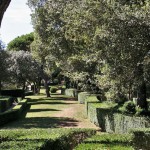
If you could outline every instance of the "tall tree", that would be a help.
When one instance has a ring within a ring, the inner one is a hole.
[[[19,36],[11,41],[11,42],[8,43],[7,49],[9,50],[18,51],[22,50],[25,51],[29,51],[30,53],[30,46],[31,44],[34,40],[34,34],[32,33],[30,33],[25,35]]]
[[[27,81],[30,82],[36,83],[38,79],[40,73],[40,69],[39,65],[33,58],[31,54],[31,53],[23,51],[12,51],[14,52],[9,52],[11,56],[10,59],[11,57],[11,65],[9,70],[11,71],[11,75],[12,81],[22,86],[22,89],[25,90],[25,85]]]

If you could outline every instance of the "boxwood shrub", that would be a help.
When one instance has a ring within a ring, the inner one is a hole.
[[[99,133],[101,134],[94,135],[91,137],[84,140],[83,143],[79,144],[75,149],[76,150],[81,150],[86,149],[90,150],[91,148],[91,150],[100,149],[105,150],[103,149],[119,150],[133,150],[132,143],[131,144],[132,139],[132,135],[130,134],[115,134]]]
[[[24,97],[24,91],[20,89],[17,89],[13,90],[1,90],[1,95],[4,96],[18,97]]]
[[[78,93],[81,91],[78,91],[78,90],[74,88],[69,88],[71,89],[65,89],[65,95],[73,97],[77,97],[76,98],[78,97]]]
[[[21,116],[22,112],[25,108],[27,104],[27,100],[25,99],[20,102],[19,103],[19,104],[14,107],[10,110],[4,112],[0,114],[0,126],[5,124],[11,121],[13,121],[17,119]]]
[[[84,104],[85,103],[85,99],[91,95],[91,93],[89,92],[80,92],[78,95],[78,101],[80,104]]]
[[[55,92],[59,89],[56,87],[51,87],[50,90],[51,93],[57,93]]]
[[[12,105],[12,104],[16,98],[6,96],[2,96],[1,98],[0,96],[0,113],[5,111],[11,107]]]
[[[150,128],[144,128],[142,129],[138,128],[140,129],[135,129],[131,130],[131,133],[133,133],[133,145],[135,149],[140,150],[138,149],[145,150],[149,150],[150,148]]]
[[[44,150],[69,150],[73,149],[76,145],[85,139],[85,138],[90,136],[96,133],[96,131],[92,129],[64,129],[60,128],[62,129],[30,129],[6,130],[0,130],[0,149],[4,150],[5,149],[14,150],[18,149],[19,150],[25,150],[23,149],[31,150],[35,149]]]
[[[130,130],[128,129],[139,128],[146,128],[150,127],[150,118],[148,117],[139,117],[132,115],[128,115],[122,114],[117,112],[117,107],[119,106],[115,103],[107,102],[108,101],[100,103],[96,102],[96,101],[95,97],[92,102],[92,100],[87,101],[91,98],[88,98],[86,103],[87,114],[90,121],[98,126],[103,130],[101,131],[111,132],[122,133],[126,133]]]

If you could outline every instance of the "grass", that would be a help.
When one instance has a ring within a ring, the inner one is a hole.
[[[11,97],[7,96],[0,96],[0,101],[3,100],[7,100]]]
[[[42,89],[40,95],[29,96],[27,97],[28,101],[27,108],[23,115],[21,119],[8,124],[0,130],[0,149],[4,150],[8,149],[13,150],[31,150],[40,149],[48,144],[55,143],[56,149],[61,149],[61,144],[67,146],[70,137],[69,136],[73,131],[74,129],[59,128],[61,123],[66,124],[71,122],[70,126],[76,126],[76,120],[68,118],[62,117],[52,117],[56,113],[61,113],[61,111],[69,106],[73,102],[67,100],[71,99],[67,96],[57,94],[53,94],[51,98],[47,98],[44,93],[46,92]],[[108,134],[99,134],[87,139],[81,144],[76,147],[75,150],[109,150],[107,149],[116,150],[133,150],[132,146],[130,146],[130,142],[132,139],[131,135]],[[113,104],[109,105],[105,103],[97,103],[99,104],[93,103],[94,107],[110,108],[115,106]],[[81,119],[85,116],[81,113],[76,114],[75,118],[79,118]],[[66,150],[68,149],[63,148]]]
[[[69,107],[67,106],[73,103],[71,102],[66,102],[66,100],[69,100],[69,97],[57,94],[52,95],[52,97],[48,98],[44,95],[44,89],[42,89],[40,95],[29,96],[25,97],[28,99],[27,108],[24,112],[24,113],[20,120],[15,121],[4,126],[3,128],[8,128],[6,129],[12,128],[16,129],[25,128],[27,129],[32,128],[56,128],[60,127],[61,122],[62,123],[66,124],[71,121],[73,126],[75,126],[75,121],[76,120],[63,117],[53,117],[53,115],[62,111],[64,109]],[[19,105],[18,106],[19,108]]]
[[[103,103],[92,103],[91,105],[97,108],[105,108],[103,109],[108,108],[113,108],[118,105],[115,103],[101,102]]]
[[[76,150],[83,150],[81,149],[88,150],[133,150],[133,146],[132,148],[131,143],[132,138],[131,134],[112,134],[103,133],[99,134],[98,136],[98,134],[91,137],[85,140],[84,141],[84,142],[78,145],[75,149]]]
[[[14,150],[33,150],[42,149],[47,150],[51,149],[56,150],[62,150],[60,149],[70,150],[70,146],[71,148],[74,144],[75,142],[75,146],[78,142],[78,140],[81,140],[86,137],[84,136],[89,136],[95,134],[95,132],[94,130],[84,129],[30,129],[26,130],[24,129],[20,130],[1,130],[0,133],[0,149],[7,150],[5,149]],[[73,137],[75,136],[76,138]]]

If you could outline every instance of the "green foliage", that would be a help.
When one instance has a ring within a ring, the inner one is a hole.
[[[49,149],[50,147],[55,150],[61,149],[65,149],[68,150],[78,144],[78,140],[83,140],[84,138],[92,135],[95,134],[95,131],[91,129],[62,129],[57,128],[59,129],[32,129],[26,130],[28,129],[14,130],[1,130],[0,133],[0,141],[1,139],[0,148],[3,149],[8,149],[12,150],[17,149],[22,149],[20,150],[26,149],[30,150],[37,149]],[[34,144],[37,143],[39,144]]]
[[[64,94],[68,96],[75,97],[77,98],[79,96],[77,95],[81,93],[77,93],[79,92],[77,89],[73,88],[68,88],[70,89],[65,89],[65,93]]]
[[[59,89],[56,87],[51,87],[50,90],[51,93],[57,93],[55,92]]]
[[[31,33],[29,34],[23,35],[16,38],[9,43],[8,44],[7,48],[8,50],[17,51],[23,50],[24,51],[30,51],[30,44],[34,41],[34,37],[33,33]]]
[[[22,111],[26,108],[27,104],[27,100],[25,100],[27,99],[23,100],[17,105],[11,109],[0,114],[0,121],[1,119],[0,126],[1,126],[9,122],[14,121],[18,119],[20,119],[18,118],[22,115]],[[12,107],[12,102],[11,105]]]
[[[86,139],[85,141],[84,139],[84,142],[76,147],[75,150],[86,149],[105,149],[118,150],[122,149],[120,150],[133,150],[133,149],[131,145],[132,136],[129,134],[112,134],[102,133],[99,135],[95,135],[91,137]]]
[[[78,102],[82,104],[84,104],[86,99],[92,94],[89,92],[80,92],[78,95]]]
[[[0,113],[5,111],[11,107],[13,102],[15,98],[9,97],[4,96],[6,97],[2,96],[0,96]]]
[[[136,111],[135,115],[138,116],[142,115],[144,113],[144,109],[143,109],[138,106],[136,106]]]
[[[129,113],[126,115],[127,114],[122,114],[118,112],[118,106],[116,103],[108,102],[109,101],[103,102],[101,103],[96,100],[96,98],[90,97],[86,99],[86,113],[91,122],[97,125],[98,126],[103,130],[101,131],[120,133],[125,133],[129,132],[130,129],[139,128],[145,128],[150,126],[150,122],[149,117],[138,117],[132,114],[128,115]],[[132,105],[128,105],[129,108],[127,109],[132,110]]]
[[[10,63],[9,59],[9,55],[6,51],[2,50],[0,50],[0,65],[1,63],[0,68],[0,82],[5,81],[7,81],[9,77],[9,70],[10,64],[8,63]],[[1,89],[1,83],[0,85],[0,91]]]
[[[123,103],[127,99],[129,100],[133,95],[133,91],[137,91],[143,81],[149,81],[149,60],[146,59],[149,57],[149,37],[150,27],[149,23],[150,11],[150,2],[146,0],[145,1],[135,0],[137,1],[115,0],[112,1],[108,0],[102,1],[104,0],[95,1],[91,0],[85,1],[57,1],[53,0],[47,1],[42,1],[39,5],[39,1],[35,0],[29,0],[29,6],[34,9],[32,16],[32,19],[35,30],[35,40],[33,46],[33,50],[40,59],[46,61],[46,57],[53,57],[55,60],[57,65],[63,70],[62,73],[73,81],[80,81],[81,85],[85,85],[85,90],[91,89],[85,82],[88,75],[92,84],[100,88],[109,101],[115,97],[119,103]],[[143,71],[139,71],[139,64],[143,64]],[[117,93],[121,93],[121,96],[118,96]],[[128,97],[124,96],[128,94]]]
[[[119,109],[122,113],[133,114],[135,114],[136,110],[136,108],[135,104],[131,101],[126,101],[128,102],[125,102],[123,106],[120,108]]]
[[[135,149],[141,149],[146,150],[150,149],[150,144],[149,146],[150,138],[150,128],[144,128],[142,129],[138,128],[140,129],[135,129],[131,130],[131,132],[133,135],[133,145]],[[140,142],[139,140],[140,138]]]
[[[1,91],[1,95],[5,96],[18,97],[23,97],[24,95],[24,91],[22,89],[18,89],[10,90],[6,89],[8,90],[3,90]]]

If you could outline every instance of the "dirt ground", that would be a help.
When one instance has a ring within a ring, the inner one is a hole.
[[[62,111],[52,115],[54,116],[52,117],[61,117],[59,118],[63,117],[64,119],[64,117],[69,119],[71,121],[67,124],[64,124],[63,121],[61,125],[60,123],[60,127],[69,128],[94,128],[98,130],[99,130],[101,129],[89,121],[89,119],[87,119],[87,117],[85,113],[85,105],[83,104],[79,104],[78,101],[73,98],[70,98],[70,100],[67,100],[66,103],[73,103],[69,105],[68,108],[63,109]],[[73,123],[71,126],[71,122],[73,121]]]

